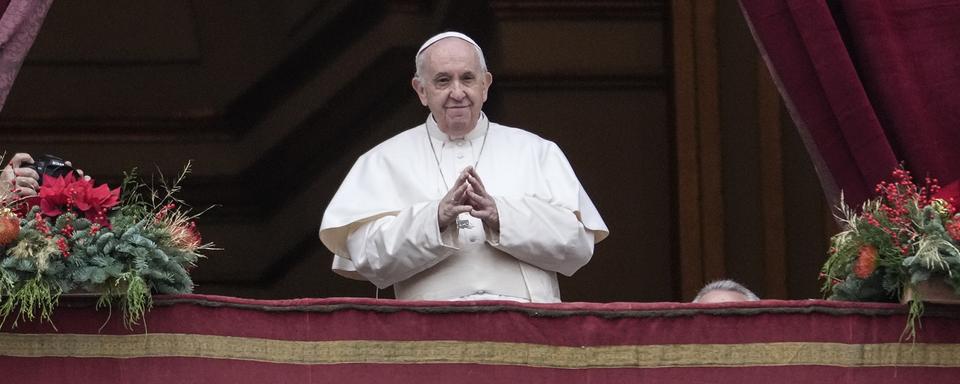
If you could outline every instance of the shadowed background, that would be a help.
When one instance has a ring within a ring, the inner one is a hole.
[[[730,276],[768,298],[817,298],[817,275],[832,225],[817,178],[762,63],[736,2],[704,1],[378,1],[242,0],[129,2],[118,0],[59,0],[54,3],[0,116],[0,143],[7,152],[52,153],[70,159],[98,180],[117,185],[123,171],[137,166],[144,173],[174,174],[189,159],[196,161],[182,197],[198,207],[220,204],[200,220],[203,237],[225,249],[211,253],[194,272],[198,292],[257,298],[374,296],[373,285],[340,278],[329,271],[331,256],[316,237],[323,210],[355,158],[380,141],[422,122],[427,114],[410,87],[415,49],[431,34],[456,29],[474,37],[484,49],[494,80],[486,111],[493,121],[529,130],[560,144],[612,232],[597,248],[593,260],[573,277],[560,280],[565,301],[687,301],[707,280]]]

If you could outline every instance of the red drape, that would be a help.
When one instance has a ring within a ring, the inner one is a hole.
[[[0,111],[4,104],[23,61],[34,41],[50,6],[53,0],[0,0],[0,42]]]
[[[901,162],[920,180],[926,176],[938,178],[945,187],[945,197],[960,197],[960,79],[960,1],[924,0],[872,1],[741,0],[741,6],[761,51],[811,155],[828,198],[835,203],[841,190],[852,207],[873,195],[876,183],[889,177],[891,171]]]
[[[960,307],[928,305],[915,342],[900,342],[907,308],[898,304],[835,302],[817,300],[740,302],[712,304],[668,303],[576,303],[538,304],[507,302],[432,302],[337,298],[267,301],[215,296],[179,295],[155,297],[154,306],[141,325],[125,329],[118,308],[96,310],[94,297],[62,297],[51,323],[21,320],[15,329],[11,317],[0,328],[0,383],[139,384],[204,383],[662,383],[953,383],[960,375]]]

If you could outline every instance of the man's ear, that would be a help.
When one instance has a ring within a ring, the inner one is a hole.
[[[488,93],[490,87],[492,83],[493,79],[492,73],[488,71],[484,73],[484,87],[482,95],[482,99],[485,103],[487,101]]]
[[[428,106],[424,83],[423,85],[418,77],[414,76],[411,81],[412,87],[417,94],[423,106]]]

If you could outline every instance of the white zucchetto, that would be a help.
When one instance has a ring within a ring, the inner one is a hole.
[[[471,44],[475,47],[482,52],[482,50],[479,46],[474,40],[462,33],[458,32],[448,31],[450,32],[445,32],[435,35],[427,40],[418,50],[415,58],[418,56],[431,45],[442,39],[452,37],[460,39],[465,41]]]

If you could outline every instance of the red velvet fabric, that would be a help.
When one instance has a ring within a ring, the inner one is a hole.
[[[211,359],[199,362],[184,358],[151,358],[131,359],[120,362],[103,359],[86,359],[79,361],[52,358],[36,359],[1,358],[0,366],[11,383],[77,384],[132,383],[200,383],[204,384],[265,383],[377,383],[419,384],[424,383],[482,384],[547,383],[594,383],[601,384],[654,383],[737,384],[760,383],[856,383],[873,384],[896,383],[957,383],[957,369],[918,367],[876,367],[848,368],[823,366],[809,367],[763,367],[741,368],[720,367],[690,368],[625,369],[621,368],[575,370],[531,367],[446,364],[410,364],[394,365],[354,364],[311,366]]]
[[[53,323],[29,322],[10,330],[9,320],[0,330],[21,333],[115,334],[121,335],[147,331],[311,341],[368,339],[373,340],[451,340],[521,342],[560,346],[677,344],[808,341],[831,341],[849,343],[898,342],[905,321],[905,306],[885,303],[857,303],[819,300],[743,302],[712,304],[668,303],[576,303],[542,304],[489,301],[469,302],[380,300],[364,298],[343,298],[276,300],[259,300],[210,295],[159,296],[149,315],[146,328],[125,329],[118,320],[119,314],[92,310],[92,300],[65,298]],[[874,332],[817,332],[818,328],[833,322],[842,311],[854,315],[844,319]],[[960,331],[926,327],[917,341],[935,340],[941,342],[960,343]],[[738,323],[746,317],[762,328],[747,329]],[[651,329],[679,330],[683,332],[650,332]],[[731,310],[735,315],[714,315]]]
[[[664,303],[591,303],[527,304],[508,302],[416,302],[347,298],[266,301],[213,296],[183,295],[160,297],[146,319],[147,328],[124,329],[115,310],[110,320],[106,310],[94,311],[92,299],[64,299],[54,316],[55,329],[49,323],[27,322],[11,330],[9,319],[0,331],[0,338],[13,334],[40,337],[48,335],[214,335],[255,340],[308,341],[426,341],[479,342],[596,348],[623,346],[652,346],[738,344],[775,344],[793,342],[867,346],[879,343],[897,343],[905,322],[905,306],[893,304],[833,302],[815,300],[712,304]],[[6,356],[7,349],[0,345],[0,370],[6,382],[79,384],[111,382],[163,383],[180,382],[225,383],[281,383],[372,382],[381,383],[442,382],[475,383],[595,382],[602,383],[667,382],[881,383],[910,381],[921,378],[926,382],[953,382],[960,374],[960,357],[954,356],[949,367],[793,365],[788,361],[782,366],[735,366],[554,368],[511,364],[443,363],[410,361],[405,363],[365,363],[359,362],[312,364],[244,360],[219,357],[139,356],[123,358],[101,357]],[[929,306],[916,342],[925,345],[954,345],[960,343],[960,308]],[[35,349],[47,348],[39,338]]]
[[[874,195],[874,186],[887,178],[900,161],[920,180],[926,176],[938,178],[944,186],[960,182],[960,98],[956,97],[960,89],[960,2],[936,0],[871,1],[741,0],[741,5],[761,51],[811,155],[829,199],[835,202],[841,189],[852,207]],[[950,189],[954,195],[944,197],[960,197],[956,189]]]

